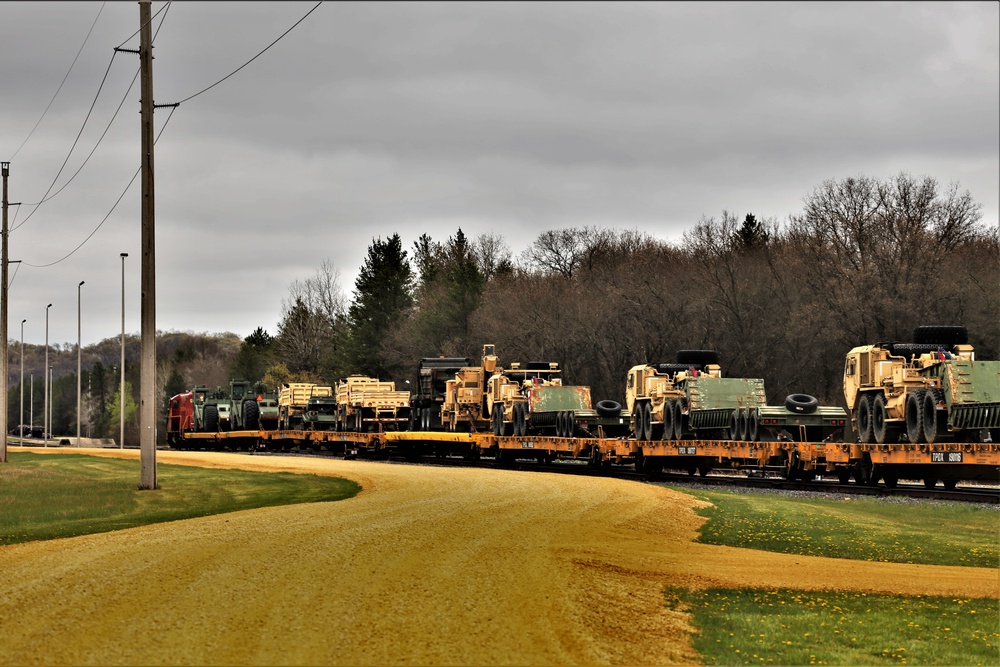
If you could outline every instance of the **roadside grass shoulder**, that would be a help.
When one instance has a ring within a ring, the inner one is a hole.
[[[831,591],[809,592],[792,590],[728,589],[688,590],[672,588],[665,590],[665,605],[691,614],[698,631],[691,640],[706,664],[733,665],[891,665],[922,664],[959,666],[974,665],[996,665],[1000,660],[1000,604],[997,600],[869,595]]]
[[[769,493],[743,493],[670,487],[713,504],[697,511],[709,519],[702,527],[698,542],[785,553],[882,562],[988,567],[1000,567],[1000,514],[996,507],[964,503],[915,501],[899,502],[848,496],[842,498],[798,497]]]
[[[10,452],[7,465],[0,466],[0,545],[96,533],[156,523],[271,506],[340,500],[356,495],[361,489],[355,482],[333,477],[287,473],[264,473],[163,464],[157,466],[158,490],[138,489],[138,467],[137,462],[73,454],[36,454],[28,452]]]

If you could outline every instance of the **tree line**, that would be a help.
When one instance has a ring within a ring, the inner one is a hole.
[[[764,378],[769,402],[781,402],[788,393],[810,393],[826,404],[843,404],[841,379],[845,353],[858,344],[908,340],[915,327],[924,324],[964,324],[980,359],[997,359],[1000,345],[1000,234],[983,223],[981,206],[956,184],[943,188],[933,178],[901,174],[884,180],[863,176],[825,181],[804,199],[803,210],[784,221],[727,211],[697,221],[678,242],[666,242],[642,230],[586,226],[544,231],[516,258],[501,235],[486,234],[470,239],[460,229],[442,241],[424,234],[407,249],[398,234],[372,240],[350,297],[344,296],[337,268],[326,262],[310,277],[292,283],[274,336],[260,327],[242,340],[229,333],[211,344],[172,340],[173,350],[160,357],[164,401],[176,389],[201,384],[226,385],[231,377],[277,385],[292,380],[328,384],[355,372],[403,383],[413,378],[419,358],[440,355],[479,358],[484,343],[495,343],[501,366],[513,361],[558,361],[567,384],[590,385],[594,399],[623,400],[625,374],[633,364],[673,362],[679,349],[717,350],[725,376]]]

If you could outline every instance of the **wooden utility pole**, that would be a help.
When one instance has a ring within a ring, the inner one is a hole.
[[[140,489],[157,489],[156,462],[156,417],[155,386],[156,363],[155,280],[154,148],[151,7],[151,0],[140,0],[140,46],[139,50],[141,79],[141,161],[142,196],[141,215],[141,346],[140,399],[139,411],[141,480]]]
[[[0,262],[3,266],[0,270],[0,462],[7,463],[7,411],[8,331],[7,327],[8,308],[8,188],[9,162],[1,162],[0,169],[2,176],[2,238],[0,256]],[[23,433],[21,436],[23,444]]]

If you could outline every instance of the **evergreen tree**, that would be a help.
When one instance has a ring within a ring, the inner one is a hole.
[[[252,383],[260,380],[271,363],[274,339],[262,327],[258,327],[255,331],[243,339],[238,353],[230,369],[230,377],[234,379],[245,379]]]
[[[399,235],[395,234],[385,241],[377,239],[369,246],[367,257],[356,281],[354,298],[348,309],[346,337],[342,350],[343,358],[341,366],[351,373],[359,373],[385,378],[391,377],[390,369],[385,367],[380,349],[390,329],[413,304],[413,273]]]

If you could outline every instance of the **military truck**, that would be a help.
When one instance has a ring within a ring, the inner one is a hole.
[[[318,385],[314,383],[284,383],[279,391],[278,400],[278,430],[296,430],[301,428],[303,424],[303,413],[310,398],[314,396],[332,396],[334,391],[331,387]]]
[[[336,385],[337,425],[338,430],[352,431],[403,430],[410,422],[410,391],[396,391],[395,383],[361,375],[352,375],[340,380]]]
[[[314,396],[309,397],[302,414],[302,429],[307,430],[337,430],[338,408],[336,396]]]
[[[255,431],[260,429],[260,410],[254,394],[251,390],[251,383],[243,380],[232,380],[230,384],[229,396],[231,408],[231,430],[248,430]]]
[[[602,401],[597,409],[593,407],[590,387],[563,385],[557,374],[561,371],[555,362],[532,363],[522,369],[519,363],[512,364],[512,368],[489,378],[489,397],[491,422],[494,435],[508,436],[551,435],[558,437],[573,437],[580,435],[591,437],[616,437],[624,432],[627,424],[619,403],[611,401]]]
[[[257,382],[254,386],[254,393],[258,408],[259,414],[259,426],[261,430],[276,430],[278,427],[279,415],[278,398],[280,392],[274,391],[267,387],[261,382]]]
[[[861,443],[894,443],[904,436],[909,443],[933,443],[945,440],[980,442],[988,432],[994,442],[1000,441],[1000,361],[977,361],[965,326],[918,326],[913,333],[913,343],[877,343],[855,347],[847,353],[844,374],[844,393],[853,426]]]
[[[195,432],[218,432],[231,430],[231,402],[225,390],[220,387],[214,389],[204,386],[197,386],[192,391],[192,397]]]
[[[489,379],[499,372],[494,344],[485,344],[483,348],[482,358],[479,366],[466,366],[457,371],[454,377],[446,381],[444,397],[440,409],[441,426],[447,431],[484,431],[491,428],[488,385]]]
[[[444,427],[441,417],[441,407],[445,399],[448,381],[463,369],[471,366],[472,360],[466,357],[440,357],[423,357],[418,364],[415,382],[410,401],[410,430],[424,431],[439,430]]]

